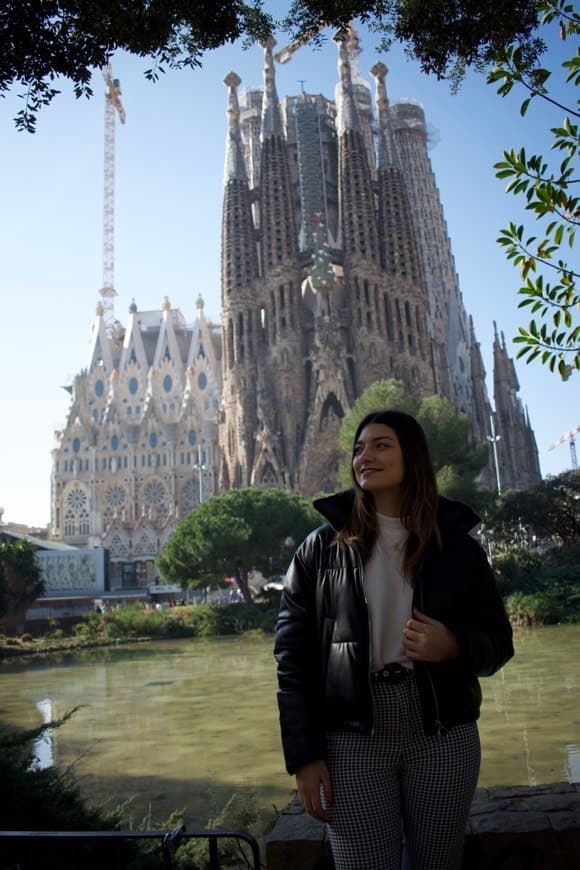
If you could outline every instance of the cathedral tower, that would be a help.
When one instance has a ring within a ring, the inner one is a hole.
[[[486,438],[491,411],[479,347],[462,301],[441,204],[428,155],[425,118],[421,107],[408,103],[390,106],[386,88],[387,69],[381,62],[372,67],[376,90],[374,118],[370,89],[358,70],[358,40],[351,30],[338,43],[338,75],[336,104],[321,95],[303,93],[279,103],[271,42],[264,47],[264,92],[251,91],[239,107],[237,99],[238,76],[229,75],[228,139],[224,199],[222,272],[224,388],[220,434],[223,486],[280,486],[306,494],[334,487],[340,453],[337,438],[341,420],[364,389],[377,380],[397,378],[416,396],[443,394],[471,416],[474,440]]]
[[[504,335],[498,336],[497,326],[494,321],[494,389],[495,411],[495,431],[499,438],[497,443],[498,451],[499,476],[502,490],[513,488],[527,488],[540,480],[540,473],[537,448],[527,414],[518,395],[519,385],[513,361],[508,355]]]
[[[272,51],[275,42],[270,40],[264,50],[264,94],[262,109],[260,185],[259,190],[261,284],[260,315],[263,321],[264,339],[258,360],[260,398],[259,415],[260,455],[256,456],[252,472],[252,483],[259,484],[265,480],[292,488],[295,484],[299,449],[303,438],[305,409],[303,336],[300,289],[301,272],[298,254],[298,235],[294,192],[292,188],[287,149],[275,80],[275,72]],[[276,453],[279,459],[274,466],[270,460]]]
[[[222,407],[227,421],[222,428],[220,482],[221,487],[248,486],[254,457],[254,434],[256,426],[256,347],[262,341],[259,302],[259,276],[256,237],[252,216],[251,201],[240,129],[240,113],[237,89],[242,80],[232,71],[224,80],[228,90],[228,124],[224,178],[224,194],[222,232],[222,312],[223,334],[223,394]]]

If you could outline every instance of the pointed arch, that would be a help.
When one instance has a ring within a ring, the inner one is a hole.
[[[323,432],[336,427],[336,422],[340,427],[340,422],[344,416],[344,411],[334,392],[330,392],[327,396],[323,404],[320,415],[319,426],[319,431]]]

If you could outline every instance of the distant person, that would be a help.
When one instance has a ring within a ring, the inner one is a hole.
[[[336,870],[400,870],[404,834],[412,870],[456,870],[460,867],[466,821],[479,774],[480,746],[477,724],[482,696],[476,675],[491,675],[513,656],[512,632],[485,553],[469,533],[479,520],[468,506],[437,496],[436,482],[425,435],[413,416],[390,410],[369,414],[356,429],[352,457],[353,489],[314,501],[327,523],[309,535],[296,552],[285,579],[275,641],[278,668],[280,721],[287,770],[296,777],[299,796],[306,812],[327,824]]]

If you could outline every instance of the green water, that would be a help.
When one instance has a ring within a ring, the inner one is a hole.
[[[133,817],[138,822],[151,809],[153,822],[162,822],[174,808],[185,808],[187,824],[205,824],[214,801],[220,804],[235,790],[257,790],[261,807],[282,806],[290,799],[293,782],[283,769],[278,730],[272,638],[170,641],[101,650],[42,664],[4,664],[0,672],[0,706],[3,724],[28,727],[59,717],[76,705],[83,705],[69,722],[54,732],[37,750],[42,763],[73,764],[84,794],[94,801],[109,800],[113,805],[130,798]],[[580,625],[528,629],[516,635],[516,657],[502,672],[483,681],[484,702],[481,726],[483,757],[480,785],[535,784],[558,781],[580,781]]]

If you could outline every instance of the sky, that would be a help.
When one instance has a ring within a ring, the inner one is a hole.
[[[17,86],[0,103],[0,379],[2,410],[0,429],[0,500],[5,522],[44,526],[49,521],[51,457],[55,431],[63,427],[71,398],[64,388],[87,362],[89,332],[103,280],[103,189],[104,83],[100,71],[94,72],[94,98],[75,100],[70,83],[60,82],[62,93],[40,113],[36,134],[17,132],[12,121],[21,105]],[[208,53],[201,69],[168,72],[153,84],[143,76],[149,62],[120,53],[113,57],[113,73],[120,79],[127,124],[116,127],[115,266],[115,317],[125,325],[133,298],[140,310],[159,309],[165,296],[192,322],[198,294],[204,299],[207,319],[220,320],[220,240],[227,92],[222,79],[233,69],[242,79],[241,90],[262,85],[262,50],[233,45]],[[441,196],[465,307],[472,316],[487,372],[489,394],[493,395],[492,345],[494,319],[515,358],[513,337],[530,316],[517,308],[519,275],[496,242],[499,232],[512,219],[534,231],[534,221],[495,177],[493,166],[507,148],[525,146],[528,152],[549,152],[549,127],[561,124],[564,112],[535,101],[524,118],[520,116],[521,91],[502,99],[480,74],[470,73],[456,96],[447,85],[423,74],[398,46],[379,56],[376,36],[361,28],[360,72],[372,83],[369,70],[379,57],[389,68],[387,86],[390,102],[410,99],[424,106],[431,140],[430,157]],[[571,468],[570,444],[549,447],[580,422],[578,374],[565,383],[538,363],[515,362],[521,396],[535,431],[543,476]],[[279,98],[304,90],[333,98],[337,75],[337,49],[330,39],[321,50],[303,46],[287,65],[276,67]],[[559,64],[571,50],[552,33],[544,63],[562,80]],[[277,35],[280,47],[288,41],[284,34]]]

